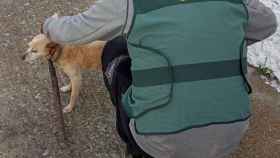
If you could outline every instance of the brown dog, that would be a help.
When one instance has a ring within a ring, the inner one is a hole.
[[[99,70],[102,68],[101,61],[102,52],[104,47],[106,43],[105,41],[96,41],[92,43],[83,45],[67,45],[63,46],[52,42],[43,34],[39,34],[32,39],[32,41],[28,44],[29,48],[23,58],[24,61],[31,62],[37,59],[42,58],[50,59],[60,68],[67,74],[70,79],[70,84],[67,85],[59,89],[63,92],[67,92],[71,90],[71,96],[69,104],[62,110],[65,113],[71,112],[75,106],[76,101],[79,95],[81,84],[81,70],[86,69],[95,70]]]

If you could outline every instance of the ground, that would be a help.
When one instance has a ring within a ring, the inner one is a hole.
[[[114,110],[109,100],[109,96],[105,89],[101,74],[97,72],[86,72],[83,74],[84,78],[83,87],[77,107],[73,113],[65,115],[66,128],[68,140],[67,145],[62,145],[55,135],[52,131],[52,117],[50,109],[51,105],[51,89],[49,75],[46,62],[42,61],[36,63],[32,65],[27,64],[21,61],[21,56],[25,51],[27,42],[36,34],[39,32],[40,24],[47,17],[58,11],[62,14],[73,14],[81,10],[85,10],[88,5],[92,3],[92,0],[79,1],[75,0],[22,0],[18,1],[14,0],[0,0],[0,104],[0,158],[120,158],[123,156],[124,146],[120,141],[115,130]],[[253,115],[250,128],[239,149],[231,158],[278,158],[280,154],[280,95],[261,81],[254,71],[250,76],[254,89],[254,94],[252,95]],[[67,79],[63,74],[59,73],[60,84],[67,84]],[[63,106],[67,103],[69,96],[68,94],[62,94]]]

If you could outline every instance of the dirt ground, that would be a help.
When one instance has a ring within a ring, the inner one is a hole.
[[[45,61],[40,61],[32,65],[27,64],[22,62],[20,57],[26,48],[26,44],[35,34],[39,32],[39,25],[45,18],[56,12],[66,15],[73,14],[85,9],[94,0],[83,0],[83,1],[71,0],[0,0],[0,113],[0,158],[120,158],[123,156],[124,146],[120,141],[115,131],[114,111],[110,102],[108,94],[105,90],[102,77],[100,73],[92,72],[87,72],[83,74],[84,80],[83,87],[77,107],[73,113],[65,115],[67,136],[69,139],[67,146],[61,145],[52,132],[51,126],[52,122],[50,111],[51,88],[47,66]],[[262,82],[253,71],[251,78],[254,88],[254,94],[252,95],[253,115],[251,122],[251,127],[243,141],[240,148],[231,158],[280,158],[280,95]],[[61,84],[66,84],[67,80],[65,75],[59,74]],[[68,93],[62,95],[64,106],[69,98]]]

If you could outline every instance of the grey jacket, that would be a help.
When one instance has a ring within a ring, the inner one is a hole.
[[[51,18],[47,19],[44,25],[44,32],[49,35],[52,41],[63,44],[83,44],[91,42],[97,40],[109,40],[115,37],[127,32],[130,25],[133,14],[133,0],[99,0],[86,11],[77,15],[73,16],[65,16],[58,19]],[[264,39],[272,34],[276,31],[277,25],[276,18],[271,9],[267,7],[262,3],[258,0],[247,0],[246,4],[249,12],[249,23],[246,35],[247,40],[249,44],[251,44]]]

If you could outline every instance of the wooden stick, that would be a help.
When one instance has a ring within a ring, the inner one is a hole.
[[[50,60],[48,61],[49,65],[49,69],[51,80],[53,92],[52,98],[53,102],[52,101],[54,113],[55,116],[53,116],[54,121],[56,124],[55,126],[59,128],[57,132],[56,130],[55,133],[59,135],[58,137],[61,139],[66,140],[65,127],[65,125],[63,115],[61,100],[58,83],[58,81],[55,68],[52,61]]]

